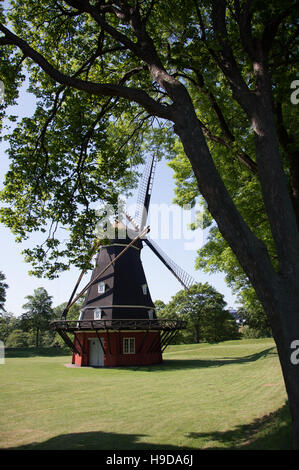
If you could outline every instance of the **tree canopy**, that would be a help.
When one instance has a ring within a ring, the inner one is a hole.
[[[177,202],[192,202],[199,193],[193,170],[184,153],[182,146],[172,133],[171,88],[179,80],[187,88],[196,109],[198,119],[217,167],[238,208],[251,229],[263,239],[275,259],[273,240],[264,208],[255,155],[253,128],[230,89],[228,76],[218,58],[220,21],[216,24],[216,11],[213,2],[203,2],[201,8],[195,1],[175,2],[140,2],[138,10],[134,2],[83,2],[77,1],[15,2],[2,10],[0,74],[5,84],[5,100],[2,109],[16,100],[18,86],[28,74],[30,83],[29,90],[38,100],[34,116],[21,119],[9,138],[11,167],[6,177],[2,200],[9,205],[1,210],[1,220],[11,228],[20,242],[37,229],[46,233],[43,245],[26,251],[27,260],[33,264],[35,274],[53,276],[73,263],[81,266],[94,234],[96,215],[95,204],[100,201],[115,202],[118,195],[134,185],[136,164],[141,162],[146,151],[154,151],[173,159],[171,163],[178,183]],[[296,28],[293,24],[293,2],[288,1],[283,6],[277,1],[268,6],[256,2],[251,6],[237,2],[228,2],[226,14],[231,53],[243,74],[247,88],[253,92],[257,80],[251,69],[251,47],[260,39],[269,50],[269,62],[272,76],[277,123],[281,132],[285,165],[291,188],[293,180],[291,162],[298,131],[294,118],[296,109],[289,100],[290,84],[295,73],[294,53]],[[216,227],[210,231],[210,241],[200,253],[199,266],[226,270],[230,279],[243,276]],[[163,77],[155,79],[153,68],[168,70],[169,85],[162,86]],[[244,32],[250,21],[256,37],[247,38]],[[147,64],[151,55],[157,63],[152,65],[150,77]],[[207,225],[212,223],[211,215],[205,212]],[[149,41],[143,48],[142,39]],[[219,16],[224,4],[219,5]],[[293,198],[298,194],[293,187]],[[8,21],[14,31],[8,30]]]
[[[166,305],[159,300],[155,302],[157,315],[163,318],[179,318],[187,321],[187,331],[179,335],[182,342],[193,342],[198,343],[203,341],[210,342],[215,342],[222,341],[226,339],[235,339],[238,335],[238,328],[233,318],[225,308],[226,304],[223,295],[207,283],[204,284],[198,283],[191,286],[188,291],[182,290],[176,293]]]

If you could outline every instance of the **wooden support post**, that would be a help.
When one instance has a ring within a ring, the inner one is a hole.
[[[151,352],[153,347],[157,341],[157,337],[154,337],[154,338],[151,343],[148,349],[147,348],[147,353],[150,353]],[[159,337],[160,339],[160,336]]]
[[[102,342],[102,338],[99,336],[97,328],[96,331],[95,329],[97,337],[99,340],[100,344],[103,351],[104,355],[106,355],[106,352],[104,346]]]
[[[123,353],[122,352],[121,341],[121,335],[120,330],[118,330],[118,334],[119,346],[119,354]]]
[[[67,346],[76,354],[77,354],[81,355],[77,348],[76,347],[74,343],[69,337],[66,332],[60,329],[57,329],[57,331]]]
[[[167,335],[168,333],[169,332],[164,330],[162,333],[162,335],[160,335],[160,348],[162,348],[162,346],[164,343],[164,339]]]
[[[175,339],[174,338],[177,334],[178,330],[174,330],[170,333],[173,333],[167,338],[167,342],[165,342],[165,344],[161,352],[163,353],[165,349],[166,349],[169,344],[169,342],[171,339]]]
[[[147,329],[146,332],[145,332],[141,343],[137,352],[138,354],[140,353],[145,342],[146,338],[148,335],[149,331]]]
[[[109,331],[106,327],[106,332],[108,345],[108,349],[111,356],[112,352],[111,354],[111,349],[110,338]]]
[[[81,349],[81,354],[82,352],[81,356],[83,353],[83,347],[77,335],[74,334],[74,338],[76,338],[76,340],[79,344]]]
[[[161,352],[163,352],[163,347],[166,343],[167,345],[167,342],[170,338],[173,332],[173,330],[169,330],[165,335],[163,339],[163,344],[161,344]]]
[[[156,352],[156,349],[157,347],[160,343],[160,332],[157,332],[157,334],[153,341],[149,350],[147,351],[150,352]]]

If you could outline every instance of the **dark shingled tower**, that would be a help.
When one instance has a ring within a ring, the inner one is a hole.
[[[105,320],[118,319],[148,319],[149,317],[156,318],[154,312],[155,306],[151,298],[140,257],[140,253],[142,248],[142,242],[139,240],[133,245],[113,264],[98,278],[98,276],[103,268],[116,258],[121,252],[139,233],[130,231],[132,238],[120,239],[116,239],[112,240],[111,245],[103,246],[99,250],[96,261],[96,266],[93,271],[91,280],[97,278],[96,280],[88,289],[81,311],[80,320],[94,320],[95,309],[101,309],[101,319]]]

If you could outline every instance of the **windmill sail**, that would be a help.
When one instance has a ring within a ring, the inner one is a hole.
[[[156,243],[149,239],[145,237],[144,241],[164,264],[173,274],[177,279],[183,286],[187,291],[196,281],[185,271],[166,255]]]
[[[137,206],[135,216],[135,220],[141,231],[145,227],[147,218],[151,195],[153,183],[154,174],[156,165],[156,158],[154,155],[148,162],[144,172],[143,177],[140,184],[139,192],[137,200]]]

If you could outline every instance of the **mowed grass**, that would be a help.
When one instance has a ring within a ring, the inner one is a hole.
[[[164,363],[158,366],[109,369],[85,368],[69,368],[64,365],[70,362],[70,356],[53,355],[53,350],[35,354],[35,350],[19,351],[7,351],[4,365],[0,365],[0,447],[10,449],[78,449],[139,450],[226,449],[291,449],[291,426],[284,385],[275,345],[271,339],[222,342],[215,345],[204,344],[171,346],[164,352]]]

